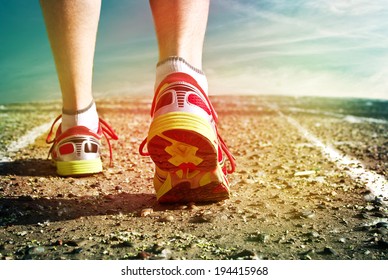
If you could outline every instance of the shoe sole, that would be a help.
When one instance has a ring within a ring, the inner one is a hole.
[[[193,114],[180,112],[173,113],[168,113],[154,119],[150,126],[147,149],[152,159],[159,168],[166,171],[173,172],[183,168],[187,168],[204,171],[213,170],[218,166],[217,149],[217,140],[214,132],[210,125],[200,117]]]
[[[196,202],[215,202],[227,199],[229,198],[228,182],[219,166],[216,170],[205,172],[198,171],[188,172],[184,174],[182,169],[176,172],[167,172],[166,178],[161,180],[156,174],[154,182],[156,189],[157,200],[161,203],[173,203]]]
[[[184,173],[197,171],[202,172],[213,172],[221,169],[218,162],[217,143],[217,138],[210,124],[202,118],[194,114],[179,112],[174,112],[165,114],[154,119],[149,129],[147,148],[151,158],[158,168],[169,173],[171,177],[180,172]],[[206,184],[193,184],[194,178],[183,180],[175,180],[166,188],[169,190],[157,191],[157,195],[158,201],[162,203],[185,202],[206,202],[223,200],[229,198],[229,191],[227,185],[223,187],[224,180],[222,170],[220,175],[214,178]]]
[[[224,186],[215,182],[211,184],[198,188],[192,190],[190,183],[186,182],[187,183],[181,183],[173,187],[172,190],[167,193],[158,199],[158,202],[162,204],[187,203],[193,202],[200,203],[210,203],[225,200],[229,198],[229,193],[228,188]]]
[[[87,160],[69,161],[57,161],[55,162],[57,169],[57,174],[61,176],[81,176],[93,174],[102,172],[102,163],[100,158],[96,158],[98,159]]]

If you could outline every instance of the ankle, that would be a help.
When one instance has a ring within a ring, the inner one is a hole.
[[[201,87],[204,92],[208,95],[208,84],[206,76],[202,69],[197,68],[191,65],[184,59],[176,56],[172,56],[162,61],[157,64],[156,73],[155,89],[157,88],[164,78],[170,74],[177,72],[182,72],[187,74],[194,78]]]
[[[94,100],[86,108],[79,110],[68,110],[64,108],[62,110],[62,131],[66,131],[68,129],[75,126],[84,126],[88,128],[93,132],[97,133],[99,126],[99,119],[96,107]]]

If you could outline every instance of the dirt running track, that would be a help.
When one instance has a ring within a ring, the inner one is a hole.
[[[152,162],[138,154],[138,148],[148,129],[150,102],[149,98],[128,97],[123,103],[117,99],[97,100],[100,114],[119,134],[120,140],[114,143],[114,167],[108,168],[108,150],[104,151],[104,172],[95,176],[80,178],[62,178],[57,176],[47,157],[48,146],[44,143],[47,126],[60,111],[60,103],[0,105],[0,259],[271,259],[282,260],[305,259],[388,259],[388,213],[387,209],[388,147],[388,102],[371,100],[277,97],[244,97],[218,96],[212,98],[220,119],[219,130],[237,159],[237,171],[229,177],[231,184],[231,198],[225,202],[203,205],[158,205],[152,187],[153,167]]]

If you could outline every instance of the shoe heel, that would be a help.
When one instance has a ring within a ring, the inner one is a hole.
[[[184,168],[199,170],[212,170],[218,165],[217,138],[216,134],[210,125],[206,120],[194,114],[182,112],[171,112],[155,118],[151,124],[147,140],[147,149],[152,159],[159,168],[163,170],[172,172]]]
[[[102,163],[100,158],[96,158],[98,159],[85,160],[73,161],[57,161],[56,164],[57,170],[57,174],[61,176],[79,176],[91,174],[98,173],[102,172]]]

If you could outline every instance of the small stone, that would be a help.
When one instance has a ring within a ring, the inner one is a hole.
[[[141,217],[145,217],[151,215],[153,213],[153,209],[151,208],[144,208],[146,209],[142,209],[140,215]]]
[[[319,238],[320,236],[320,234],[318,232],[314,231],[310,232],[309,231],[308,236],[314,238]]]
[[[31,255],[40,255],[45,253],[45,248],[40,246],[36,247],[32,247],[28,250],[28,254]]]
[[[375,207],[371,205],[367,205],[365,208],[366,210],[371,211],[375,209]]]
[[[267,243],[269,241],[270,237],[268,234],[258,232],[250,235],[249,234],[248,240],[252,242]]]
[[[222,221],[226,221],[229,220],[228,216],[226,215],[221,215],[220,218]]]
[[[270,238],[269,235],[263,233],[259,233],[257,237],[257,238],[260,243],[266,243],[268,242]]]
[[[169,216],[163,217],[159,220],[162,222],[173,222],[174,221],[174,217],[171,215],[167,215]]]
[[[172,251],[168,249],[163,249],[160,254],[159,256],[164,259],[167,260],[169,260],[172,256]]]
[[[342,243],[346,243],[346,238],[342,238],[344,237],[340,238],[339,238],[338,242]]]
[[[196,204],[192,202],[188,204],[188,209],[191,210],[198,210],[199,208],[195,205]]]
[[[315,215],[315,213],[313,211],[309,210],[305,210],[300,213],[301,217],[307,218],[310,219],[314,217]]]

